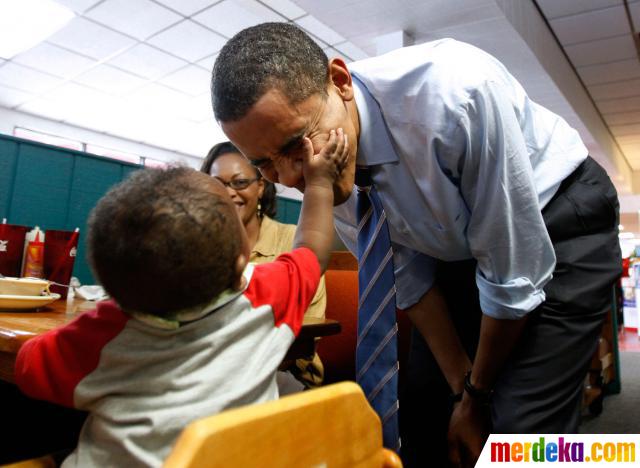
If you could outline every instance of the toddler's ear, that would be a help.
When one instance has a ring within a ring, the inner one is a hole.
[[[238,291],[244,289],[245,285],[245,279],[243,273],[247,265],[247,257],[243,254],[241,254],[236,258],[235,269],[236,278],[232,286],[233,289]]]

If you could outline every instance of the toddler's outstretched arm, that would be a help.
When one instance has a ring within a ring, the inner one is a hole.
[[[333,217],[334,185],[339,178],[348,158],[348,145],[347,136],[341,128],[335,130],[331,130],[328,142],[318,154],[314,154],[310,139],[305,138],[305,147],[306,151],[303,163],[303,173],[305,181],[305,188],[299,221],[294,242],[294,248],[301,247],[306,247],[312,250],[317,256],[322,272],[326,270],[333,240],[334,230]]]

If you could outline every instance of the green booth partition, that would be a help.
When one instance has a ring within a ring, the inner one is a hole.
[[[31,226],[38,226],[42,229],[72,230],[80,227],[80,240],[73,274],[84,284],[94,284],[95,281],[86,261],[84,237],[88,215],[97,202],[111,186],[121,181],[142,166],[72,150],[43,144],[0,134],[0,218],[7,218],[8,223]],[[300,201],[278,198],[278,213],[276,217],[279,221],[292,224],[297,223],[300,209]]]

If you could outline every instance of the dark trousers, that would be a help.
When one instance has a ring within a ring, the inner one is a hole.
[[[16,385],[0,381],[0,409],[5,427],[0,445],[0,465],[11,463],[27,459],[51,455],[59,465],[76,446],[80,431],[86,417],[86,413],[81,411],[30,398],[21,393]]]
[[[621,256],[618,238],[618,203],[616,191],[606,173],[593,159],[587,158],[562,184],[558,191],[542,212],[557,258],[552,280],[545,287],[546,301],[531,313],[518,343],[512,352],[496,383],[491,408],[493,433],[577,433],[583,384],[604,318],[612,302],[612,287],[621,273]],[[452,407],[448,397],[451,391],[422,337],[414,330],[407,374],[407,384],[402,391],[400,403],[400,420],[403,463],[408,467],[447,467],[447,430]],[[436,280],[445,297],[451,316],[469,356],[473,359],[478,342],[481,313],[475,279],[476,261],[440,263]]]

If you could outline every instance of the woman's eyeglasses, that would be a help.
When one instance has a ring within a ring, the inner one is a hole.
[[[246,189],[253,183],[259,180],[261,178],[257,177],[252,179],[234,179],[228,182],[216,177],[225,187],[231,187],[232,189],[237,191]]]

